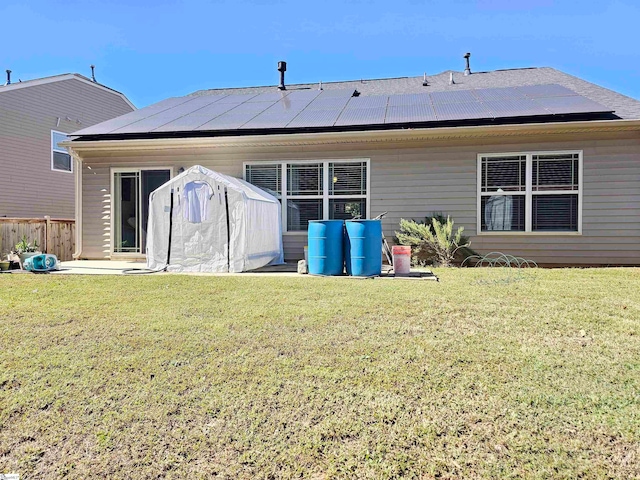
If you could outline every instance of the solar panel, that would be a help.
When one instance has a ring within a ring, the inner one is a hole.
[[[311,110],[305,109],[292,120],[287,126],[287,128],[298,128],[313,127],[332,126],[337,120],[342,110],[341,109],[325,110]]]
[[[217,98],[210,96],[206,97],[193,97],[193,100],[183,103],[172,108],[167,109],[146,117],[119,129],[114,130],[112,133],[122,133],[122,129],[127,133],[132,133],[149,132],[159,127],[191,113],[199,110],[210,105],[214,105],[222,98]]]
[[[493,112],[495,117],[513,117],[526,116],[547,115],[551,113],[539,104],[530,99],[524,99],[522,100],[509,100],[491,101],[483,102],[486,107]]]
[[[429,93],[433,104],[461,103],[478,101],[477,97],[475,97],[472,91],[468,90],[459,90],[461,91],[441,92],[435,92]]]
[[[575,96],[540,98],[536,98],[535,102],[539,104],[544,108],[554,114],[594,113],[598,113],[613,112],[613,109],[606,107],[583,96],[576,95]]]
[[[158,113],[169,109],[176,106],[193,100],[194,97],[173,97],[152,105],[129,113],[87,128],[74,132],[74,135],[93,135],[108,134],[116,130]]]
[[[318,90],[304,89],[306,90],[292,90],[287,96],[287,98],[293,101],[310,101],[312,100],[322,93],[322,91]]]
[[[195,130],[200,126],[212,120],[219,115],[201,114],[194,112],[194,113],[179,118],[173,121],[158,127],[152,130],[154,132],[178,132]]]
[[[371,124],[383,124],[385,119],[386,108],[378,107],[380,108],[345,109],[341,114],[335,124],[335,126],[362,125]]]
[[[280,111],[300,111],[309,105],[310,101],[309,99],[303,99],[293,100],[287,97],[278,101],[268,108],[269,113],[274,113]]]
[[[431,99],[428,93],[421,94],[406,94],[390,95],[388,98],[388,106],[414,105],[415,104],[431,104]]]
[[[495,116],[483,103],[475,101],[477,102],[458,103],[438,104],[434,105],[437,119],[441,121],[474,119],[489,118],[493,118]]]
[[[268,92],[262,93],[248,100],[248,102],[275,102],[287,96],[291,92],[287,91],[278,91],[276,92]]]
[[[206,123],[195,129],[196,131],[207,130],[216,130],[237,129],[258,115],[254,112],[250,112],[234,113],[230,111]]]
[[[396,123],[419,122],[436,121],[436,116],[432,106],[424,104],[417,104],[415,105],[404,105],[391,107],[387,107],[385,123]]]
[[[263,112],[242,125],[240,129],[262,129],[283,128],[295,118],[298,112],[281,112],[271,113]]]
[[[349,101],[351,97],[333,96],[325,97],[323,94],[312,101],[304,110],[325,110],[340,109],[344,108]]]
[[[324,98],[335,97],[352,97],[356,90],[352,88],[350,89],[327,89],[321,90],[322,95]]]
[[[517,91],[529,97],[535,98],[540,97],[574,96],[579,94],[563,86],[555,84],[549,84],[547,85],[536,85],[516,87]]]
[[[226,96],[219,101],[219,103],[243,103],[255,98],[258,94],[232,94]]]
[[[476,89],[472,90],[473,92],[480,101],[496,101],[500,100],[521,99],[525,99],[524,95],[520,93],[513,87],[506,87],[504,88],[498,88]]]
[[[207,95],[171,98],[145,108],[79,131],[73,135],[93,135],[158,132],[174,132],[245,129],[267,129],[353,126],[499,118],[609,112],[613,110],[578,94],[559,84],[463,90],[459,84],[448,91],[394,95],[364,95],[353,97],[354,89],[319,90],[311,89],[272,91],[256,94]]]
[[[274,102],[256,102],[254,103],[250,102],[246,102],[237,105],[233,107],[232,112],[235,113],[242,113],[246,112],[248,113],[252,112],[256,114],[266,110],[272,106]]]
[[[216,102],[221,100],[230,96],[227,94],[213,94],[211,95],[206,95],[190,96],[191,99],[192,98],[213,99],[215,99]],[[183,98],[189,98],[189,97],[180,97]],[[211,102],[214,103],[216,103],[215,102]]]
[[[194,129],[237,106],[237,104],[226,104],[217,102],[206,106],[158,127],[153,130],[158,132],[165,131],[187,131],[190,129]]]
[[[346,108],[351,109],[379,108],[387,106],[388,96],[382,95],[378,95],[374,96],[364,96],[354,97],[350,98]]]

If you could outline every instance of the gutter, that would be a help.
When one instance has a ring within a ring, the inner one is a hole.
[[[405,142],[429,140],[440,140],[454,138],[479,138],[513,136],[525,136],[576,133],[611,132],[640,131],[640,120],[596,120],[575,122],[477,126],[425,128],[386,130],[283,134],[264,135],[154,138],[149,139],[87,140],[74,140],[60,143],[60,145],[74,150],[78,154],[86,152],[103,152],[159,150],[182,148],[205,148],[320,145],[325,144],[361,144],[391,142]]]

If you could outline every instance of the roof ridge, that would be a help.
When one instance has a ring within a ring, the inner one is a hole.
[[[406,76],[367,78],[344,80],[322,81],[322,85],[338,84],[355,83],[378,82],[399,80],[422,79],[424,75],[417,75],[413,76]],[[207,88],[194,91],[187,96],[199,94],[205,92],[228,91],[254,89],[277,88],[276,84],[271,85],[252,85],[228,87]],[[484,74],[502,71],[525,70],[530,70],[551,67],[540,67],[535,66],[531,67],[520,67],[474,72],[474,74]],[[309,88],[320,83],[320,81],[316,82],[294,83],[287,85],[287,89],[293,89],[303,87]],[[447,69],[437,73],[431,74],[427,74],[427,78],[431,78],[452,73],[464,74],[462,70]]]
[[[26,80],[17,79],[19,80],[17,81],[13,81],[8,85],[4,84],[0,84],[0,88],[5,87],[10,85],[26,83],[37,81],[44,80],[52,79],[58,77],[62,77],[71,75],[75,74],[71,72],[67,72],[65,73],[64,73],[52,75],[41,77],[33,78]]]
[[[66,73],[31,79],[29,80],[13,82],[7,85],[0,85],[0,93],[4,93],[23,88],[33,87],[50,83],[75,79],[101,89],[107,90],[119,96],[135,110],[136,108],[131,102],[125,94],[113,88],[91,79],[79,73],[72,72],[70,73]]]
[[[370,81],[376,81],[393,80],[417,78],[419,77],[402,76],[400,77],[372,78],[368,79],[363,78],[359,79],[347,80],[321,81],[316,82],[298,83],[288,84],[286,89],[298,87],[308,87],[322,83],[322,85],[342,83],[360,83]],[[206,92],[222,90],[239,90],[263,88],[279,88],[274,84],[272,85],[259,85],[235,87],[221,87],[197,90],[188,95],[192,95],[201,92]]]

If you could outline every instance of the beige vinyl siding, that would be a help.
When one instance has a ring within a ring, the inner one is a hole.
[[[472,239],[472,247],[481,252],[500,251],[528,258],[543,264],[640,264],[640,138],[635,134],[601,134],[597,139],[587,135],[518,138],[484,139],[480,145],[478,140],[435,141],[418,144],[379,144],[369,147],[361,145],[334,145],[307,147],[197,149],[125,155],[115,152],[107,156],[85,158],[83,173],[83,258],[109,258],[110,196],[109,168],[128,166],[173,166],[175,170],[197,164],[231,175],[243,177],[243,162],[278,160],[308,160],[370,158],[370,217],[388,210],[383,227],[388,238],[392,237],[401,218],[423,219],[428,213],[441,212],[451,215],[457,224],[463,226]],[[484,153],[582,150],[584,159],[583,212],[583,235],[533,234],[476,235],[477,215],[477,154]],[[285,259],[294,260],[302,257],[307,235],[284,234]]]
[[[69,133],[132,111],[130,107],[120,95],[96,87],[76,79],[68,79],[0,92],[0,164],[2,168],[2,186],[0,190],[0,216],[17,217],[41,217],[45,215],[61,218],[75,218],[74,174],[51,170],[51,130]],[[56,126],[58,116],[61,120]]]

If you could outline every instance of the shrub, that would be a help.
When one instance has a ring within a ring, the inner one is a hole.
[[[399,244],[412,246],[416,257],[427,261],[436,262],[442,266],[451,266],[455,261],[459,261],[461,256],[465,258],[474,252],[469,248],[470,244],[469,238],[463,235],[464,227],[460,227],[454,232],[454,222],[449,216],[445,217],[441,214],[436,214],[431,217],[426,217],[425,222],[417,222],[413,220],[400,219],[400,231],[395,232]]]

